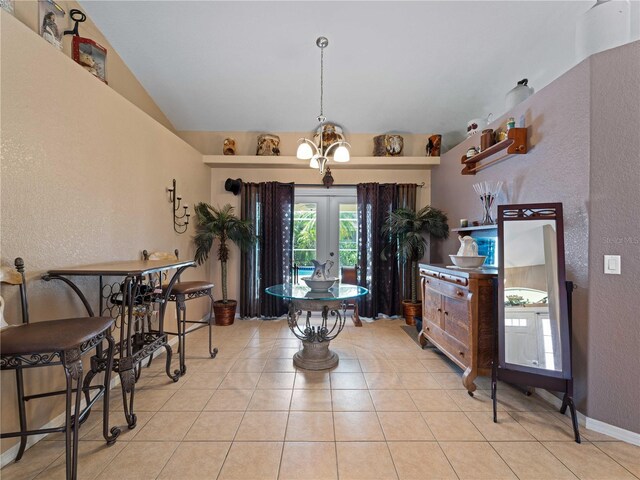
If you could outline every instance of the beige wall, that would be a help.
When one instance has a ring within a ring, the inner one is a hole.
[[[87,20],[80,24],[79,30],[80,36],[92,39],[107,49],[107,58],[106,75],[109,86],[132,103],[169,129],[174,130],[173,126],[129,69],[124,62],[88,16]],[[34,0],[17,0],[15,4],[15,17],[34,31],[39,34],[39,21],[38,2]],[[64,30],[71,29],[74,23],[69,16],[69,11],[74,8],[85,11],[78,3],[72,0],[57,0],[57,2],[66,12],[63,23],[58,25]],[[65,56],[71,57],[71,35],[64,35],[63,40],[63,52]]]
[[[142,249],[165,250],[180,248],[183,258],[193,257],[192,226],[185,235],[174,234],[172,216],[165,189],[175,177],[180,191],[189,204],[210,199],[210,168],[203,166],[201,154],[105,84],[97,80],[69,58],[53,50],[51,46],[6,12],[1,12],[1,153],[0,157],[1,179],[0,254],[3,265],[12,265],[14,257],[23,256],[27,265],[31,316],[34,321],[84,315],[83,307],[62,283],[45,283],[39,278],[47,269],[94,262],[139,258]],[[12,372],[2,372],[1,414],[3,432],[16,428],[15,387]],[[42,425],[62,412],[61,404],[47,400],[29,401],[28,413],[33,427]],[[61,375],[54,376],[51,368],[26,371],[27,392],[61,385]],[[9,323],[19,322],[17,291],[9,286],[1,288],[7,303],[5,317]],[[203,302],[190,307],[190,316],[200,319],[205,310]],[[96,300],[95,282],[83,282],[79,285]],[[184,279],[205,277],[206,267],[188,272]],[[2,440],[3,453],[14,442]]]
[[[236,212],[240,214],[240,197],[225,191],[224,184],[227,178],[241,178],[246,182],[260,182],[269,181],[292,182],[303,184],[317,184],[321,186],[321,176],[316,169],[229,169],[217,168],[212,170],[211,181],[211,203],[215,206],[220,206],[228,203],[236,207]],[[417,206],[421,207],[430,203],[431,198],[430,179],[432,173],[428,170],[341,170],[337,166],[331,169],[336,185],[366,182],[420,183],[425,181],[425,186],[418,189],[417,198]],[[228,277],[229,298],[238,299],[240,284],[239,271],[240,261],[239,250],[234,246],[231,251]],[[212,262],[212,273],[216,287],[216,297],[220,296],[219,264]]]

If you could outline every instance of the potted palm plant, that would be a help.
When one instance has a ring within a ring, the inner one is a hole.
[[[440,210],[427,206],[417,211],[407,208],[400,208],[390,212],[382,227],[382,234],[389,239],[381,254],[382,259],[386,260],[395,247],[397,258],[404,264],[410,263],[411,281],[411,298],[403,301],[403,315],[408,325],[415,325],[415,318],[421,316],[422,302],[418,301],[417,294],[418,261],[422,259],[425,253],[427,242],[422,233],[425,233],[440,239],[449,237],[449,229],[446,214]]]
[[[222,300],[214,302],[214,312],[216,325],[230,325],[234,322],[237,300],[228,300],[227,283],[227,262],[229,258],[229,251],[228,242],[231,241],[243,250],[249,248],[256,240],[251,221],[239,219],[234,213],[234,209],[229,203],[220,208],[216,208],[206,203],[201,202],[195,206],[196,220],[196,234],[193,240],[196,246],[195,259],[199,266],[206,261],[216,239],[218,243],[217,255],[221,265],[221,278]]]

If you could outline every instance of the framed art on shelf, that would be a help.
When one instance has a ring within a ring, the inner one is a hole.
[[[77,36],[74,36],[72,42],[72,58],[86,70],[98,78],[106,84],[106,61],[107,49],[96,42],[90,39]]]
[[[58,50],[62,50],[62,39],[64,27],[61,25],[65,15],[65,11],[53,0],[38,0],[39,10],[39,22],[40,34],[46,41],[55,46]]]

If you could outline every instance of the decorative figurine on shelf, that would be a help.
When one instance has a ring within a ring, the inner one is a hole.
[[[471,158],[476,155],[477,155],[478,151],[476,147],[471,147],[467,150],[466,154],[466,158]]]
[[[58,49],[62,51],[62,31],[59,27],[57,22],[62,23],[66,12],[53,0],[39,0],[38,4],[39,12],[39,16],[40,34],[44,39]]]
[[[235,139],[231,138],[226,138],[224,139],[223,148],[223,155],[236,155],[236,144]]]
[[[261,156],[279,156],[280,154],[279,146],[280,140],[279,136],[271,134],[263,134],[258,136],[258,142],[256,155]]]
[[[509,117],[508,121],[507,122],[507,131],[511,129],[511,128],[515,128],[515,121],[514,117]]]
[[[374,156],[399,156],[402,154],[403,146],[403,137],[399,135],[379,135],[374,138],[374,148],[373,152]]]
[[[442,136],[438,134],[434,134],[429,137],[426,146],[426,157],[439,157],[441,148],[441,138]]]
[[[330,279],[330,270],[334,264],[334,262],[328,259],[325,263],[321,264],[316,260],[312,260],[314,267],[314,271],[311,277],[314,280],[326,280]]]
[[[327,169],[322,181],[323,185],[328,189],[332,186],[334,182],[334,178],[332,177],[330,168],[327,168]]]
[[[518,104],[526,99],[534,93],[534,89],[528,85],[528,79],[525,78],[518,82],[516,86],[506,94],[505,101],[506,99],[506,109],[510,110]]]
[[[339,142],[344,142],[345,138],[343,134],[342,128],[335,124],[327,122],[321,124],[314,136],[314,143],[325,152],[328,147],[334,143]]]
[[[469,121],[467,125],[467,137],[470,137],[475,134],[481,131],[485,127],[492,121],[493,114],[491,113],[486,116],[487,117],[476,118]]]
[[[478,246],[474,238],[470,236],[458,237],[461,245],[457,253],[458,256],[478,256]]]

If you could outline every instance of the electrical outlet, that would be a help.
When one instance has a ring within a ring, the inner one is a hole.
[[[604,274],[621,274],[621,255],[604,255]]]

